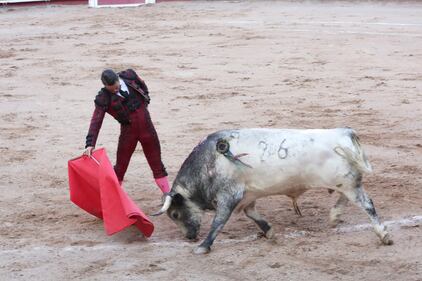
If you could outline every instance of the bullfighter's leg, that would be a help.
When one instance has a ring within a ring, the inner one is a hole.
[[[356,205],[365,211],[369,217],[372,223],[375,232],[380,239],[383,244],[388,245],[394,244],[390,237],[390,236],[386,230],[386,227],[381,223],[377,214],[372,200],[366,193],[363,188],[360,182],[356,187],[345,190],[342,191],[347,198]]]
[[[213,243],[216,237],[221,230],[229,219],[233,211],[242,199],[244,192],[244,188],[245,187],[233,182],[227,185],[226,188],[220,188],[221,192],[218,193],[216,197],[217,204],[216,209],[216,213],[212,223],[211,228],[206,238],[194,251],[195,254],[205,254],[210,252]]]
[[[262,218],[260,214],[256,211],[255,202],[254,200],[252,203],[251,203],[244,209],[245,215],[254,221],[264,233],[266,238],[272,238],[274,234],[272,227],[267,221]]]
[[[131,157],[136,147],[137,143],[137,138],[136,134],[132,131],[131,125],[121,125],[121,132],[119,138],[117,153],[116,160],[116,164],[114,167],[119,182],[122,182],[125,174],[127,170]]]
[[[153,176],[155,179],[160,178],[167,176],[167,172],[166,172],[161,156],[161,148],[159,140],[157,133],[153,124],[149,113],[146,107],[143,107],[139,109],[137,116],[140,127],[139,140],[141,144],[148,163],[153,173]]]
[[[344,194],[340,193],[340,196],[334,206],[334,207],[331,208],[329,217],[330,223],[331,226],[334,227],[340,222],[341,222],[340,217],[343,212],[344,208],[347,204],[349,200],[348,199]]]

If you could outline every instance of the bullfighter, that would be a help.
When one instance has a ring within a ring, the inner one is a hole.
[[[110,69],[102,71],[101,80],[104,86],[99,92],[95,98],[95,109],[92,116],[88,133],[86,137],[86,144],[84,154],[90,156],[94,148],[104,119],[105,113],[109,114],[117,120],[120,124],[120,134],[118,144],[116,162],[114,169],[120,183],[122,183],[132,155],[137,145],[138,141],[140,142],[156,183],[164,194],[170,191],[166,170],[162,162],[160,142],[148,110],[148,105],[150,101],[149,92],[146,84],[137,74],[134,70],[130,69],[117,73]]]

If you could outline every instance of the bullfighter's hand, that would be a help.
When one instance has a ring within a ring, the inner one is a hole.
[[[90,157],[92,153],[92,149],[93,151],[94,147],[90,146],[88,147],[84,150],[83,155],[86,155]]]

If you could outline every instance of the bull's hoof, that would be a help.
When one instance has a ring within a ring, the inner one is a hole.
[[[208,254],[211,250],[211,248],[209,247],[205,247],[199,246],[194,250],[194,254],[199,254],[197,255],[204,254]]]
[[[344,223],[344,220],[337,218],[338,219],[330,220],[329,222],[329,226],[332,228],[336,228],[339,224]]]
[[[393,240],[391,239],[389,233],[385,230],[387,229],[386,226],[381,224],[382,225],[376,225],[374,228],[376,233],[380,239],[383,244],[386,245],[391,245],[393,244]]]
[[[341,221],[337,218],[330,218],[329,222],[329,226],[332,228],[333,228],[337,227],[340,222]]]
[[[340,219],[341,212],[337,209],[336,208],[332,208],[330,211],[329,219],[329,223],[330,227],[334,228],[339,224],[343,222],[344,221]]]
[[[272,239],[274,236],[274,232],[272,227],[265,233],[265,237],[268,239]]]
[[[392,239],[391,239],[389,234],[386,234],[381,240],[384,245],[393,245],[393,243],[394,243]]]

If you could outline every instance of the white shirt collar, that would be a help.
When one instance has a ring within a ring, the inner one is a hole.
[[[120,88],[121,90],[128,93],[129,95],[129,90],[123,79],[122,80],[119,76]],[[124,98],[118,91],[117,95],[118,95],[123,98]]]

